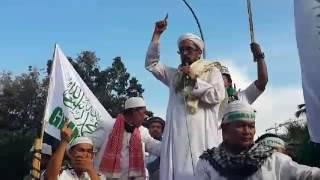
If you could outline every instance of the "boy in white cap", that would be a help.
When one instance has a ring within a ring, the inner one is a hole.
[[[95,169],[93,164],[94,152],[94,148],[92,140],[87,137],[79,137],[75,138],[71,143],[70,141],[73,134],[72,129],[68,128],[66,124],[61,130],[61,142],[55,153],[53,155],[48,164],[47,169],[44,174],[44,179],[48,179],[71,180],[69,179],[78,180],[86,179],[91,180],[95,180],[104,179],[104,177],[99,175]],[[70,161],[71,168],[62,169],[62,164],[64,157],[66,151]]]
[[[249,104],[239,101],[233,101],[226,107],[221,126],[223,135],[223,142],[219,147],[208,150],[203,153],[198,161],[196,173],[197,180],[295,180],[320,179],[320,169],[297,164],[288,156],[282,153],[276,152],[273,148],[262,143],[254,144],[255,126],[255,111],[251,108]]]
[[[219,105],[225,97],[225,90],[221,73],[220,72],[218,63],[211,62],[201,59],[202,53],[204,49],[204,43],[201,38],[193,34],[189,33],[182,35],[178,40],[178,54],[180,55],[181,65],[177,68],[168,67],[160,63],[160,52],[159,47],[161,34],[167,29],[167,17],[165,19],[156,23],[151,43],[146,56],[145,67],[149,71],[159,80],[169,88],[170,96],[167,109],[166,124],[162,141],[162,145],[160,171],[160,180],[185,180],[194,179],[195,166],[202,152],[207,149],[218,145],[221,141],[221,136],[218,130],[219,124],[218,117]]]
[[[151,137],[147,129],[141,126],[145,118],[146,104],[144,100],[140,97],[132,97],[127,99],[125,103],[124,112],[117,117],[112,129],[108,131],[102,127],[97,129],[94,137],[92,137],[99,150],[96,164],[98,167],[100,172],[104,174],[107,179],[134,180],[144,180],[148,178],[148,173],[144,164],[145,151],[158,156],[160,155],[161,142],[156,140]]]

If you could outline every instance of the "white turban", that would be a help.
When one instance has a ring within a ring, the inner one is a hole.
[[[198,36],[194,34],[190,33],[187,33],[179,37],[178,41],[177,42],[179,48],[180,43],[184,40],[189,40],[196,44],[203,52],[204,47],[204,43],[202,39]]]
[[[93,143],[91,139],[87,137],[79,137],[75,138],[71,143],[70,142],[67,148],[67,152],[69,153],[69,150],[73,147],[79,144],[89,144],[93,146]]]
[[[141,107],[146,107],[146,104],[144,100],[142,99],[144,98],[138,97],[132,97],[128,99],[127,99],[125,103],[125,110],[127,109]]]
[[[224,114],[222,120],[222,124],[234,122],[241,121],[255,122],[255,110],[247,103],[237,100],[238,101],[234,101],[228,104],[224,111]]]

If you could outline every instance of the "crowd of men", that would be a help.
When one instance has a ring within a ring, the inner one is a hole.
[[[256,118],[256,112],[251,106],[266,88],[268,77],[264,54],[257,43],[251,43],[251,50],[257,65],[257,79],[241,92],[234,88],[231,74],[228,69],[220,63],[201,59],[204,48],[204,43],[199,36],[189,33],[182,35],[177,42],[181,63],[178,68],[168,67],[160,62],[160,38],[168,26],[167,17],[163,20],[156,22],[151,42],[146,54],[145,67],[154,76],[169,88],[170,93],[166,117],[166,121],[158,117],[146,118],[146,103],[142,97],[132,97],[127,99],[125,103],[123,113],[118,115],[112,128],[101,126],[90,137],[79,137],[71,141],[72,130],[66,126],[61,130],[61,143],[50,159],[42,175],[42,179],[96,179],[143,180],[147,179],[176,180],[247,180],[263,179],[267,180],[320,179],[320,169],[297,164],[285,152],[285,143],[279,136],[272,134],[267,134],[254,141]],[[70,163],[66,166],[62,166],[66,153]]]

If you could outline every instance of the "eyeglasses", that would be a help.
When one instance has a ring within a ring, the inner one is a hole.
[[[197,49],[199,48],[191,47],[187,47],[183,48],[179,48],[179,51],[176,52],[181,55],[181,54],[188,53],[195,51],[199,50]]]

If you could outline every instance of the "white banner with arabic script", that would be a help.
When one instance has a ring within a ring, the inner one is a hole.
[[[307,113],[306,112],[310,137],[313,142],[320,143],[320,103],[320,36],[320,0],[295,0],[294,8],[295,12],[295,17],[296,35],[298,48],[299,52],[301,69],[303,90],[306,105]]]
[[[60,130],[63,126],[64,122],[66,118],[70,121],[69,126],[74,130],[74,137],[79,136],[87,136],[95,132],[96,128],[99,126],[113,127],[114,121],[98,100],[80,77],[66,57],[58,45],[56,45],[54,55],[51,75],[44,120],[45,124],[45,131],[52,136],[60,140]]]

